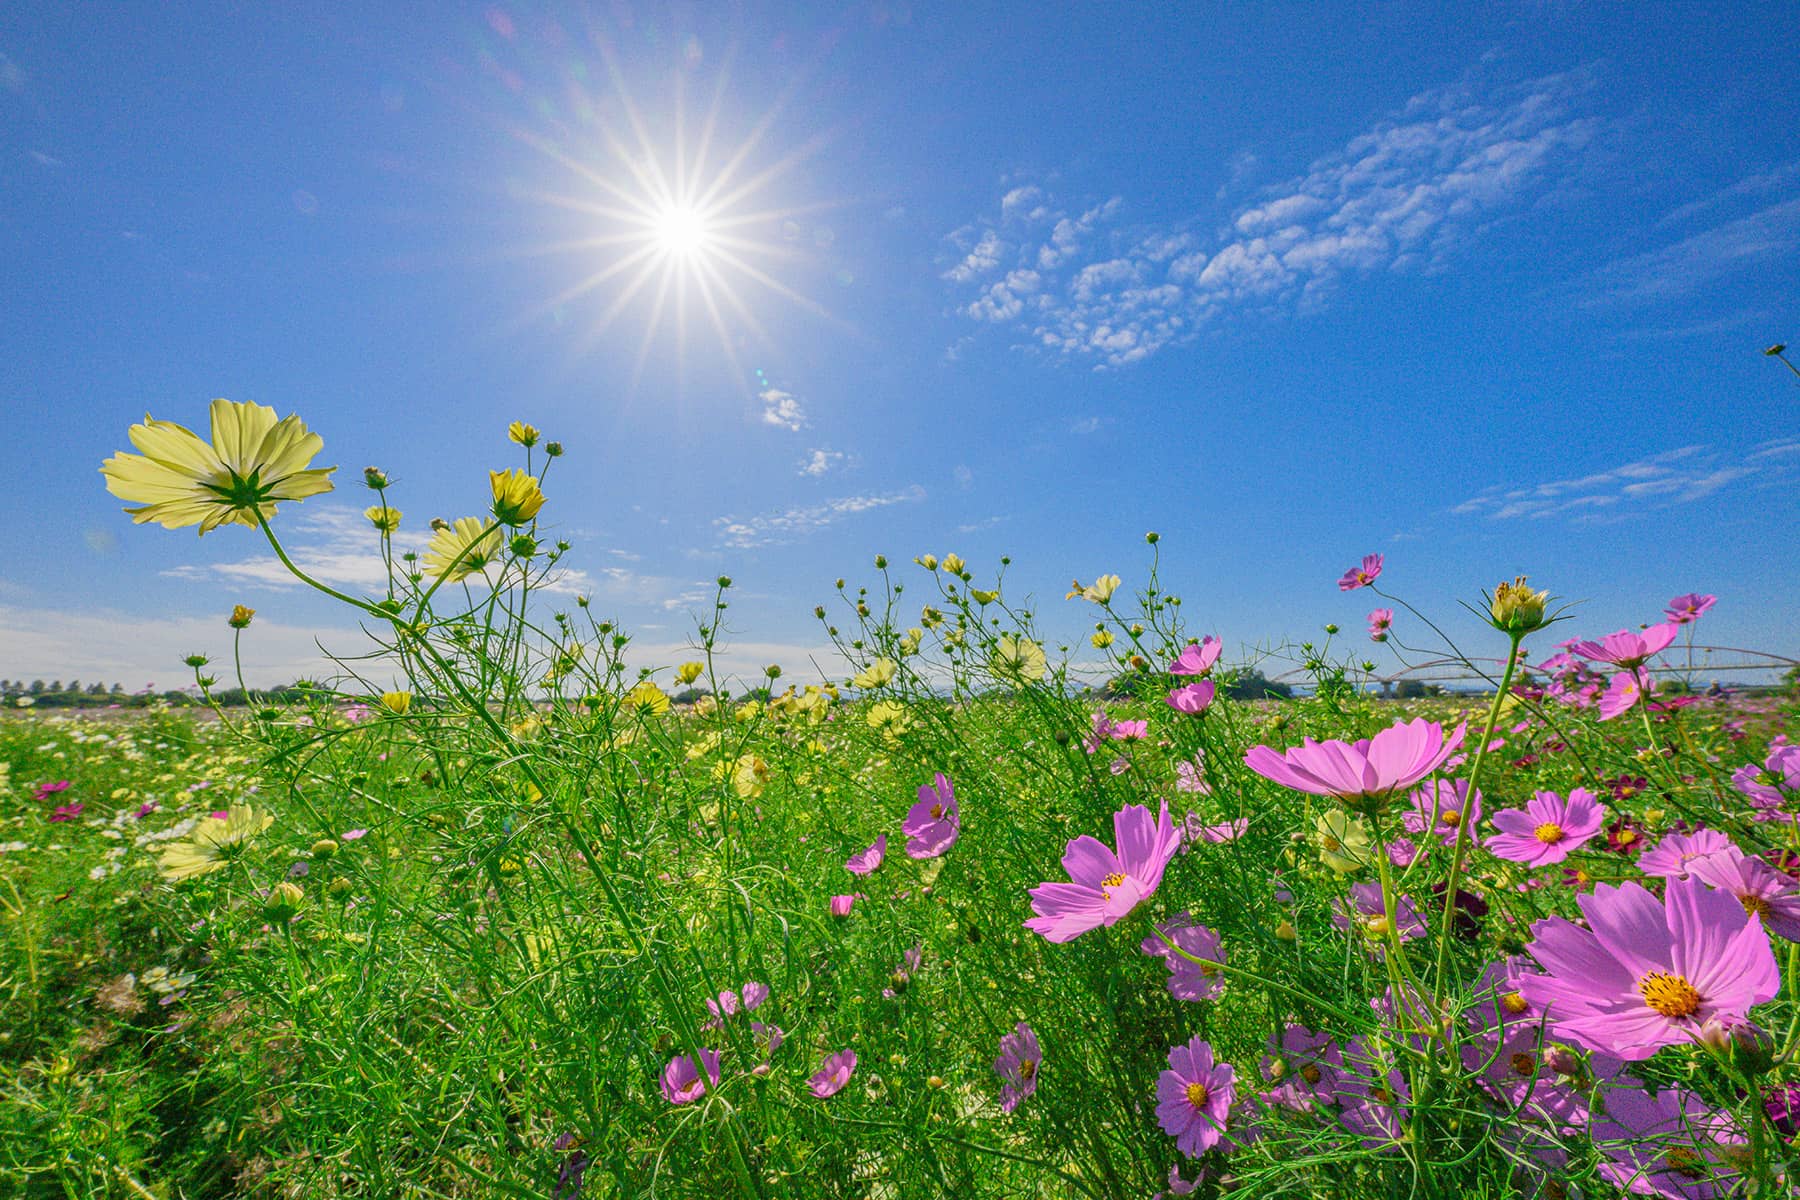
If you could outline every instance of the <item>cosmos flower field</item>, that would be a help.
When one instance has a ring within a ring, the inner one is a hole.
[[[816,615],[850,667],[838,680],[720,679],[726,578],[684,661],[630,666],[631,638],[584,602],[536,592],[566,552],[549,534],[559,446],[515,423],[508,467],[416,557],[393,549],[407,497],[371,467],[367,536],[391,567],[385,594],[337,594],[386,649],[281,704],[86,719],[13,710],[0,717],[0,1087],[0,1192],[44,1197],[1141,1197],[1790,1196],[1800,1155],[1800,746],[1788,741],[1795,691],[1713,688],[1682,674],[1680,649],[1728,595],[1684,594],[1625,631],[1591,630],[1523,577],[1472,600],[1487,624],[1483,646],[1447,647],[1392,583],[1398,563],[1321,564],[1320,597],[1369,613],[1367,631],[1302,647],[1304,695],[1247,699],[1248,667],[1158,583],[1159,540],[1135,563],[1045,602],[1082,607],[1111,684],[1090,690],[998,567],[927,553],[842,583]],[[206,434],[148,419],[103,471],[139,522],[279,543],[283,510],[334,487],[318,435],[264,407],[216,401]],[[1357,668],[1363,636],[1492,665],[1479,692],[1403,701],[1377,698]],[[190,668],[207,699],[257,653],[254,613],[240,606]]]

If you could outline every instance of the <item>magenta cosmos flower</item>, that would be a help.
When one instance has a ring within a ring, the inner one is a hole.
[[[1224,983],[1219,968],[1226,960],[1220,937],[1206,926],[1193,922],[1189,913],[1182,913],[1179,917],[1157,927],[1158,931],[1140,942],[1140,949],[1144,954],[1163,959],[1170,975],[1166,988],[1174,999],[1191,1002],[1214,999],[1222,992]]]
[[[1464,837],[1468,844],[1479,844],[1480,840],[1475,831],[1482,816],[1482,796],[1478,789],[1471,795],[1468,783],[1462,780],[1438,780],[1415,789],[1408,797],[1413,809],[1402,817],[1404,829],[1413,834],[1435,833],[1446,846],[1454,842],[1460,829],[1466,826],[1469,831]]]
[[[702,1048],[701,1055],[706,1074],[704,1079],[691,1057],[684,1055],[673,1056],[661,1074],[661,1093],[669,1103],[679,1105],[688,1103],[700,1097],[706,1090],[709,1082],[716,1087],[720,1077],[720,1053]]]
[[[1392,608],[1378,608],[1371,611],[1368,615],[1368,632],[1371,640],[1378,642],[1384,642],[1389,635],[1394,615]]]
[[[866,849],[854,854],[846,861],[845,866],[850,873],[861,876],[870,874],[880,867],[884,859],[887,842],[886,834],[882,834]]]
[[[857,1056],[853,1050],[846,1049],[825,1058],[820,1070],[809,1078],[809,1088],[816,1097],[822,1099],[835,1095],[846,1085],[854,1073],[857,1063]]]
[[[1179,676],[1206,675],[1221,656],[1222,644],[1219,638],[1207,634],[1199,643],[1190,643],[1181,651],[1168,668],[1170,674]]]
[[[1363,557],[1360,565],[1350,569],[1340,578],[1338,586],[1343,591],[1348,591],[1373,584],[1383,570],[1384,557],[1379,554],[1370,554]]]
[[[1092,929],[1117,923],[1156,891],[1166,867],[1181,843],[1164,800],[1154,822],[1145,806],[1131,805],[1120,810],[1114,817],[1116,852],[1087,834],[1067,842],[1062,864],[1072,882],[1044,882],[1030,892],[1034,916],[1023,924],[1053,943],[1065,943]]]
[[[72,821],[81,814],[85,807],[82,802],[74,802],[56,807],[49,816],[48,820],[53,823]]]
[[[1334,740],[1319,742],[1307,737],[1301,746],[1279,753],[1266,746],[1255,746],[1244,755],[1250,769],[1281,785],[1310,794],[1331,796],[1345,802],[1381,797],[1415,785],[1438,769],[1462,745],[1467,723],[1461,724],[1447,737],[1438,723],[1419,718],[1407,723],[1398,722],[1371,738],[1351,743]]]
[[[1600,641],[1577,641],[1570,647],[1574,653],[1591,660],[1606,662],[1625,668],[1637,667],[1665,649],[1674,641],[1678,627],[1672,623],[1661,623],[1647,628],[1641,632],[1622,630],[1606,636]]]
[[[1694,622],[1712,608],[1716,602],[1716,595],[1692,593],[1673,598],[1664,611],[1670,623],[1679,625]]]
[[[860,894],[833,895],[829,901],[829,911],[833,917],[844,918],[849,916],[856,901],[860,898]]]
[[[1159,1073],[1157,1114],[1162,1130],[1176,1139],[1177,1148],[1188,1157],[1198,1157],[1220,1141],[1235,1094],[1235,1071],[1230,1064],[1215,1062],[1211,1045],[1197,1036],[1187,1044],[1171,1048],[1168,1055],[1169,1069]]]
[[[1534,940],[1527,948],[1546,973],[1518,981],[1523,998],[1545,1010],[1553,1036],[1630,1061],[1646,1059],[1663,1046],[1689,1043],[1709,1017],[1745,1017],[1751,1008],[1776,996],[1780,986],[1779,970],[1759,917],[1745,911],[1735,898],[1692,878],[1670,881],[1663,902],[1634,882],[1616,888],[1603,883],[1577,900],[1590,929],[1553,916],[1532,925]]]
[[[1800,884],[1762,859],[1748,856],[1733,848],[1693,859],[1688,865],[1688,875],[1737,899],[1746,913],[1760,917],[1770,933],[1789,941],[1800,942]]]
[[[1723,851],[1737,851],[1735,844],[1723,833],[1699,827],[1691,833],[1672,833],[1663,838],[1654,849],[1641,855],[1636,862],[1639,869],[1648,875],[1669,878],[1685,878],[1694,860]]]
[[[1523,809],[1502,810],[1493,814],[1492,823],[1502,832],[1486,840],[1486,848],[1497,857],[1535,867],[1550,865],[1561,861],[1600,832],[1605,822],[1604,810],[1590,792],[1582,787],[1571,790],[1566,800],[1549,791],[1538,791]]]
[[[919,786],[917,803],[910,809],[902,825],[902,832],[908,837],[907,854],[916,859],[928,859],[940,856],[954,844],[960,834],[960,815],[952,783],[942,772],[936,772],[931,784]]]
[[[1212,680],[1202,680],[1170,691],[1165,698],[1166,703],[1175,710],[1190,715],[1196,715],[1204,712],[1211,704],[1215,696],[1216,686]]]
[[[994,1070],[1002,1081],[1001,1108],[1004,1113],[1012,1113],[1023,1100],[1035,1092],[1042,1056],[1040,1046],[1033,1030],[1025,1022],[1018,1022],[1014,1031],[1002,1037],[999,1046],[999,1055],[994,1064]]]
[[[1598,703],[1599,718],[1603,721],[1614,719],[1633,708],[1645,697],[1648,682],[1637,668],[1620,671],[1613,676],[1605,693],[1600,696]]]

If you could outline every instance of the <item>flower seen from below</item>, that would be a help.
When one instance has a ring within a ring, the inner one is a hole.
[[[218,399],[211,402],[211,443],[181,425],[148,417],[127,433],[138,454],[120,452],[107,459],[100,469],[112,495],[140,506],[126,509],[137,523],[157,523],[170,530],[198,524],[201,535],[229,522],[255,528],[275,515],[278,501],[298,501],[331,490],[330,469],[309,467],[324,444],[295,414],[278,420],[274,409],[255,403]]]
[[[538,430],[533,426],[527,423],[519,421],[514,421],[509,424],[508,431],[509,440],[525,448],[529,448],[535,445],[540,435]]]
[[[1679,629],[1673,622],[1650,626],[1641,632],[1622,630],[1608,635],[1599,641],[1577,641],[1570,646],[1571,652],[1593,661],[1607,662],[1623,668],[1637,668],[1673,643]]]
[[[501,525],[520,526],[529,523],[544,505],[545,498],[539,487],[539,479],[520,469],[515,468],[502,472],[489,471],[493,501],[492,514]]]
[[[676,669],[675,678],[680,685],[685,686],[693,684],[704,672],[706,665],[702,662],[695,661],[680,664]]]
[[[668,696],[653,682],[646,680],[637,684],[624,694],[624,702],[627,706],[647,716],[662,716],[670,710],[671,702]]]
[[[1000,636],[990,664],[995,676],[1014,683],[1041,681],[1046,673],[1046,655],[1040,643],[1008,634]]]
[[[1517,638],[1541,628],[1548,623],[1546,609],[1550,599],[1548,592],[1530,588],[1526,576],[1520,575],[1512,582],[1502,582],[1497,585],[1489,601],[1489,620],[1497,630]]]
[[[500,526],[478,517],[464,517],[435,531],[426,548],[423,561],[427,574],[449,583],[459,582],[471,575],[480,573],[499,558],[503,544]]]
[[[1302,792],[1333,797],[1348,807],[1376,806],[1396,791],[1412,787],[1437,770],[1461,746],[1467,727],[1461,724],[1447,737],[1441,726],[1421,717],[1406,723],[1398,722],[1370,738],[1351,743],[1334,740],[1319,742],[1307,737],[1301,746],[1279,753],[1267,746],[1255,746],[1245,754],[1246,766],[1279,784]]]
[[[1209,635],[1199,642],[1188,644],[1171,663],[1168,669],[1169,674],[1178,676],[1207,674],[1219,659],[1223,645],[1219,638]]]
[[[1371,640],[1378,642],[1385,642],[1390,634],[1394,614],[1392,608],[1378,608],[1371,611],[1368,615],[1368,632]]]
[[[1116,924],[1156,891],[1167,865],[1179,848],[1180,838],[1164,800],[1155,819],[1144,806],[1132,805],[1119,810],[1114,817],[1116,850],[1085,834],[1068,842],[1062,864],[1071,882],[1045,882],[1029,892],[1034,915],[1024,925],[1054,943],[1067,942],[1095,928]]]
[[[1716,595],[1691,593],[1673,598],[1664,611],[1669,622],[1679,625],[1695,622],[1716,604]]]
[[[1067,594],[1066,599],[1080,598],[1092,603],[1104,605],[1109,601],[1121,582],[1121,578],[1115,573],[1099,576],[1091,585],[1084,586],[1077,580],[1072,582],[1072,590]]]
[[[410,691],[390,691],[382,694],[378,702],[390,712],[396,715],[405,715],[409,710],[413,697]]]
[[[1382,572],[1385,556],[1378,554],[1365,555],[1359,565],[1346,571],[1339,581],[1338,585],[1341,591],[1349,591],[1373,584]]]
[[[392,535],[398,529],[403,515],[400,510],[384,505],[375,505],[364,510],[364,516],[379,533]]]

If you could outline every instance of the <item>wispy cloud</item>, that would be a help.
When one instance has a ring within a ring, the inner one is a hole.
[[[793,432],[798,432],[807,426],[807,418],[803,407],[797,398],[787,391],[771,387],[759,392],[759,398],[763,404],[762,423],[783,428]]]
[[[1790,162],[1765,171],[1752,174],[1706,197],[1680,206],[1668,213],[1658,222],[1661,227],[1678,224],[1744,197],[1764,195],[1790,186],[1800,179],[1800,162]]]
[[[795,507],[745,518],[721,517],[714,522],[721,543],[729,548],[748,549],[790,542],[806,536],[860,513],[894,505],[922,501],[927,493],[917,484],[895,492],[838,498],[819,505]]]
[[[817,478],[843,466],[847,460],[847,456],[842,452],[825,449],[812,449],[799,468],[799,473],[806,476]]]
[[[1665,247],[1617,260],[1589,273],[1578,285],[1589,294],[1588,304],[1627,303],[1651,303],[1681,297],[1703,289],[1745,268],[1800,251],[1800,198],[1767,206],[1757,212],[1722,223]]]
[[[1725,453],[1704,445],[1688,445],[1600,472],[1516,489],[1491,488],[1452,508],[1452,514],[1482,516],[1490,520],[1566,518],[1587,522],[1622,520],[1650,510],[1700,501],[1746,481],[1777,482],[1800,472],[1800,439],[1783,438],[1743,451]]]
[[[1126,366],[1192,337],[1198,329],[1232,307],[1316,307],[1348,275],[1383,270],[1430,270],[1495,214],[1542,196],[1553,185],[1555,172],[1593,139],[1598,122],[1574,112],[1591,81],[1585,72],[1571,72],[1507,88],[1482,88],[1474,82],[1425,92],[1309,169],[1233,212],[1224,228],[1209,236],[1199,232],[1201,214],[1163,227],[1123,229],[1124,199],[1068,209],[1039,186],[1015,186],[1002,197],[996,217],[966,225],[945,239],[951,264],[941,273],[958,294],[957,311],[972,321],[1010,328],[1047,352],[1108,367]]]

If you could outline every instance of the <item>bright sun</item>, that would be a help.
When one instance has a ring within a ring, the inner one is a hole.
[[[689,206],[674,205],[661,210],[655,217],[652,235],[657,246],[666,254],[684,257],[703,253],[707,248],[712,232],[705,215]]]

